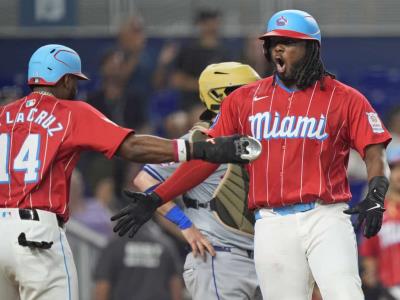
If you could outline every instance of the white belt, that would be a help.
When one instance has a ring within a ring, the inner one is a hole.
[[[28,209],[10,208],[0,208],[0,222],[12,220],[19,220],[24,222],[27,221],[37,221],[48,224],[56,226],[60,226],[55,213],[37,209],[32,210]]]

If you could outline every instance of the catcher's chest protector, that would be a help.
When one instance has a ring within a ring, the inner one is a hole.
[[[254,233],[254,214],[248,210],[248,200],[249,178],[248,173],[242,165],[232,164],[228,164],[227,170],[216,190],[214,191],[213,198],[210,203],[210,206],[218,220],[231,229],[238,230],[245,233],[253,235]],[[206,127],[204,122],[195,125],[191,132],[191,141],[193,142],[207,139],[208,137],[203,133],[207,127]]]

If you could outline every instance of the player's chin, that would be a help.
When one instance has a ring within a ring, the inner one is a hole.
[[[286,72],[276,72],[277,75],[281,81],[286,82],[292,81],[294,80],[294,76],[288,71],[284,71]]]

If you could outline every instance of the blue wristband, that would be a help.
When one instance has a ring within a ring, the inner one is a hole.
[[[186,229],[192,226],[192,222],[190,220],[179,207],[175,205],[174,207],[167,212],[164,216],[167,219],[175,224],[182,230]]]

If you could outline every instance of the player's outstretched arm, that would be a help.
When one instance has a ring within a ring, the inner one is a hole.
[[[204,141],[200,141],[192,143],[182,139],[171,140],[149,135],[141,135],[129,134],[117,151],[117,155],[130,161],[142,163],[158,163],[175,161],[178,162],[194,159],[199,159],[215,163],[247,163],[257,158],[261,151],[261,144],[256,140],[250,137],[238,135],[234,135],[225,137],[218,137]]]
[[[377,234],[381,228],[384,210],[384,199],[389,186],[388,175],[387,175],[389,168],[387,164],[385,153],[385,148],[383,144],[375,144],[367,147],[365,151],[365,156],[364,160],[366,164],[369,182],[368,185],[368,193],[364,200],[359,203],[354,207],[343,211],[347,214],[358,214],[358,217],[356,225],[356,229],[357,229],[364,224],[363,236],[369,238]]]
[[[126,195],[132,199],[132,202],[111,218],[112,221],[118,221],[114,228],[114,232],[118,232],[121,237],[129,231],[129,236],[132,238],[142,225],[150,219],[159,206],[177,196],[199,184],[211,174],[219,166],[214,164],[194,160],[184,164],[165,182],[154,191],[148,194],[129,191],[124,191]],[[207,160],[211,162],[247,162],[256,159],[261,152],[261,144],[253,138],[235,135],[228,137],[219,137],[202,142],[193,142],[191,149],[191,158]],[[154,142],[145,141],[146,136],[131,136],[132,142],[135,145],[135,139],[137,148],[147,148],[142,146],[149,142],[147,153],[141,152],[137,155],[155,158],[148,153],[152,148],[159,138],[148,136],[146,137]],[[160,139],[166,149],[172,146],[167,144],[173,141]],[[126,149],[126,155],[132,155]],[[173,190],[172,194],[166,191]],[[132,151],[136,146],[131,146]],[[130,156],[131,159],[137,156]],[[185,145],[189,145],[185,140]]]

